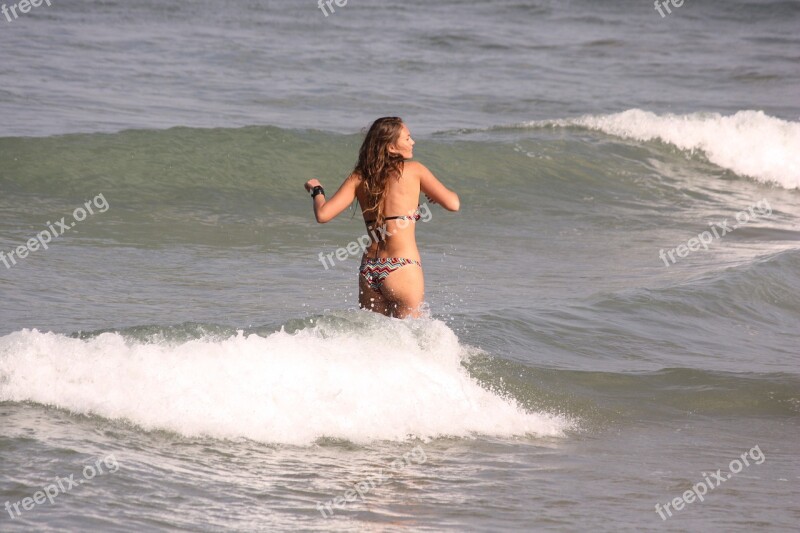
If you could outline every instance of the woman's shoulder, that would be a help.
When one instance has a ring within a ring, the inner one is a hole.
[[[422,173],[429,172],[425,165],[417,161],[413,160],[409,160],[404,162],[403,169],[404,173],[409,173],[418,176],[420,176]]]

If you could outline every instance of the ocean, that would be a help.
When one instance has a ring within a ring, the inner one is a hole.
[[[800,45],[800,2],[756,0],[717,2],[454,0],[248,1],[54,0],[15,6],[0,24],[0,531],[797,531],[800,520]],[[457,214],[431,204],[417,227],[429,317],[395,320],[357,309],[357,255],[330,264],[320,260],[364,234],[362,217],[349,209],[329,224],[317,225],[303,183],[314,176],[333,191],[354,167],[364,128],[385,114],[402,116],[416,139],[415,156],[461,197]]]

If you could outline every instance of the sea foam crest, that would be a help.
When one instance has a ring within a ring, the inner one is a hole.
[[[688,151],[701,150],[710,162],[743,176],[747,176],[765,183],[774,183],[789,189],[800,188],[800,123],[788,121],[766,115],[761,111],[740,111],[728,117],[715,113],[700,113],[681,115],[668,114],[660,115],[638,109],[633,109],[615,114],[594,116],[589,115],[573,119],[528,123],[527,126],[576,126],[604,132],[611,135],[643,141],[658,140]]]
[[[527,412],[512,401],[477,385],[460,363],[467,350],[445,324],[436,320],[410,321],[387,319],[382,328],[351,331],[313,326],[291,334],[282,330],[266,336],[239,334],[221,340],[208,338],[175,343],[134,341],[118,333],[107,333],[85,340],[27,329],[0,337],[0,401],[31,401],[80,413],[130,421],[145,429],[167,429],[187,436],[204,435],[221,438],[247,438],[264,442],[307,445],[324,436],[358,442],[482,434],[501,436],[523,435],[560,436],[570,423],[561,416]]]

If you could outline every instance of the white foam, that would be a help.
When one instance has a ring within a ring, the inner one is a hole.
[[[507,436],[518,435],[559,436],[570,424],[561,416],[523,411],[517,404],[479,386],[460,364],[467,351],[448,327],[440,321],[403,321],[386,319],[382,327],[348,332],[322,327],[307,328],[291,335],[281,330],[266,337],[240,334],[223,340],[201,339],[178,344],[133,342],[116,333],[104,333],[88,341],[27,329],[0,338],[0,401],[30,401],[114,419],[126,419],[146,429],[168,429],[188,436],[203,435],[224,438],[243,437],[266,442],[306,445],[321,437],[343,438],[357,443],[379,439],[402,440],[411,435],[419,437],[488,435]]]
[[[789,189],[800,188],[800,123],[788,121],[769,116],[760,111],[740,111],[729,117],[714,113],[701,113],[682,115],[667,114],[661,115],[637,109],[632,109],[624,112],[610,115],[586,116],[574,119],[528,123],[527,126],[579,126],[621,137],[642,141],[659,140],[691,152],[701,150],[710,162],[741,175],[750,177],[765,183],[774,183]]]

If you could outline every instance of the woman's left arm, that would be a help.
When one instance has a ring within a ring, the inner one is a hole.
[[[319,194],[313,198],[313,206],[316,219],[318,223],[324,223],[328,222],[337,216],[349,206],[355,198],[357,185],[359,180],[357,174],[352,174],[346,178],[336,193],[327,201],[324,194]],[[318,179],[312,179],[304,184],[306,190],[310,191],[316,186],[322,186]]]

